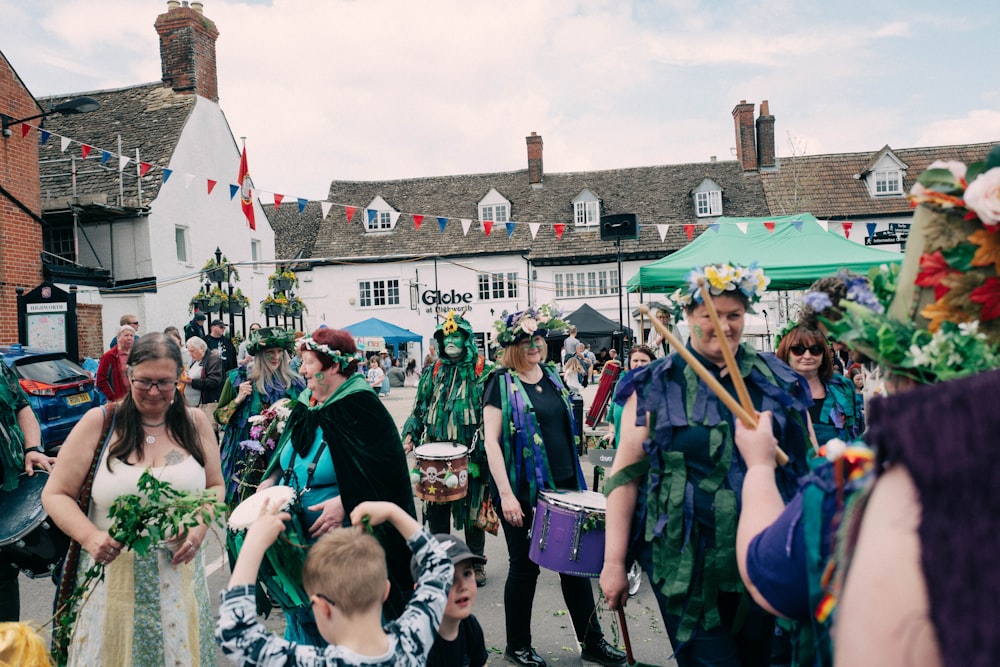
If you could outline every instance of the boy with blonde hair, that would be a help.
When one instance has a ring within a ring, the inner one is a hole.
[[[331,645],[322,647],[295,644],[273,634],[256,619],[255,582],[264,553],[278,537],[290,515],[267,506],[248,530],[227,589],[224,593],[215,635],[225,655],[236,664],[258,666],[370,665],[375,667],[426,664],[448,597],[454,569],[446,552],[432,535],[400,507],[390,502],[361,502],[350,516],[354,528],[337,529],[321,537],[310,549],[302,573],[303,587],[309,596],[318,630]],[[366,518],[372,526],[388,521],[403,535],[414,554],[420,572],[415,591],[401,616],[382,628],[382,604],[389,592],[384,551],[375,538],[358,528]]]

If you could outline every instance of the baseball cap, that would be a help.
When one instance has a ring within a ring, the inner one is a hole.
[[[449,534],[435,534],[434,537],[445,549],[449,558],[454,565],[471,560],[474,564],[484,564],[488,561],[486,557],[473,553],[464,541]],[[411,558],[410,569],[415,581],[419,575],[419,567],[415,556]]]
[[[227,323],[222,320],[216,319],[211,322],[210,326],[217,326],[228,327]]]
[[[206,320],[207,320],[207,318],[205,314],[199,312],[194,315],[194,319],[197,321],[202,322]]]

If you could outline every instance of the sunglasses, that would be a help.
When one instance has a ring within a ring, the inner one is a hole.
[[[799,344],[790,346],[789,349],[791,353],[797,356],[801,356],[808,350],[811,355],[816,356],[820,356],[825,350],[825,346],[821,344],[815,344],[808,346]]]

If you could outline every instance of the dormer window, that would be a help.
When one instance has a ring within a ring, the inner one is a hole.
[[[498,224],[503,224],[510,221],[510,202],[495,189],[491,188],[487,195],[478,203],[480,224],[486,221],[491,221]]]
[[[711,179],[706,178],[702,182],[692,193],[695,213],[696,217],[717,217],[723,215],[722,193],[721,187]]]
[[[574,221],[577,227],[586,227],[599,225],[600,217],[600,201],[597,196],[588,189],[584,189],[573,201],[574,211]]]
[[[393,230],[400,213],[394,210],[385,200],[380,197],[376,197],[366,208],[366,212],[365,223],[367,232],[388,232]]]
[[[862,180],[865,184],[871,196],[876,198],[887,197],[901,197],[905,194],[903,181],[908,167],[887,145],[877,152],[854,178]]]

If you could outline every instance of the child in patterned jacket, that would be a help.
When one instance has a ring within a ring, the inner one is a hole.
[[[391,502],[364,502],[351,513],[352,528],[334,529],[311,547],[302,572],[303,587],[312,600],[312,609],[320,632],[330,645],[323,648],[296,644],[270,633],[256,617],[255,580],[265,552],[281,533],[290,515],[266,506],[260,517],[249,527],[227,589],[222,594],[222,604],[215,634],[225,655],[238,665],[262,666],[295,665],[306,667],[362,665],[380,666],[425,665],[446,605],[454,568],[442,545],[401,508]],[[371,526],[389,521],[406,539],[421,569],[415,590],[402,616],[382,628],[381,609],[389,590],[384,551],[376,539],[359,528],[366,516]]]

